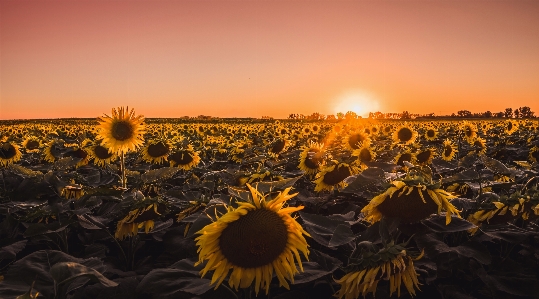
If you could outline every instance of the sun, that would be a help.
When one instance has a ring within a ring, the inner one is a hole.
[[[335,98],[334,102],[336,103],[334,107],[334,113],[338,113],[340,112],[345,113],[349,111],[355,112],[358,115],[364,117],[368,117],[369,112],[375,112],[379,111],[380,107],[379,103],[375,95],[372,94],[363,90],[349,90],[342,93]]]

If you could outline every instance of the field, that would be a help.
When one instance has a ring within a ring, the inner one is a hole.
[[[238,120],[175,120],[145,119],[119,115],[93,120],[4,121],[0,127],[0,298],[276,298],[391,298],[537,298],[539,274],[539,121],[535,119],[457,120],[408,121],[356,119],[324,121],[242,119]]]

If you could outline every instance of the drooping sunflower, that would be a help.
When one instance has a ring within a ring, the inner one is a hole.
[[[440,214],[443,208],[446,212],[446,224],[450,223],[452,213],[460,217],[459,211],[448,201],[457,197],[442,189],[440,189],[439,184],[434,184],[428,179],[423,180],[423,183],[418,183],[417,177],[411,178],[407,176],[404,180],[394,180],[389,187],[382,193],[374,197],[361,211],[364,215],[367,222],[374,223],[381,220],[382,216],[397,218],[406,223],[413,223],[427,218],[434,213]]]
[[[65,153],[64,152],[64,157],[71,157],[76,159],[80,159],[78,163],[76,164],[76,168],[86,165],[87,165],[91,157],[89,153],[89,150],[82,148],[77,145],[72,148],[72,149]]]
[[[17,162],[22,158],[22,154],[19,149],[19,148],[15,143],[11,142],[3,142],[0,146],[0,166],[6,166],[13,163]]]
[[[200,158],[198,152],[195,151],[192,145],[189,144],[186,148],[180,149],[169,155],[168,158],[171,168],[176,166],[180,168],[185,170],[189,170],[197,166],[200,162]]]
[[[97,139],[103,139],[102,144],[112,152],[118,154],[136,150],[139,147],[144,143],[143,135],[145,131],[144,118],[142,115],[135,116],[134,108],[129,111],[128,107],[119,107],[118,110],[114,108],[112,110],[112,116],[104,115],[106,116],[98,118],[99,123]]]
[[[290,194],[290,187],[277,195],[274,199],[270,200],[248,185],[252,195],[252,201],[238,203],[238,208],[228,207],[228,212],[196,233],[200,235],[195,239],[199,255],[199,260],[195,265],[207,262],[201,272],[202,278],[209,271],[214,270],[211,281],[217,288],[229,275],[228,284],[234,289],[250,287],[253,282],[256,294],[263,288],[268,294],[273,272],[277,276],[280,285],[289,288],[287,280],[293,282],[295,274],[299,272],[295,263],[298,263],[300,271],[303,271],[299,252],[303,253],[304,257],[308,258],[309,251],[304,235],[310,236],[290,214],[303,209],[303,206],[283,208],[286,202],[297,194]]]
[[[71,183],[73,184],[68,185],[63,188],[62,187],[61,196],[62,196],[66,199],[78,199],[84,195],[84,191],[82,186],[83,185]]]
[[[320,171],[324,163],[324,145],[316,142],[311,142],[309,146],[302,146],[302,152],[300,153],[299,162],[298,168],[304,171],[308,175],[314,175]]]
[[[167,160],[167,158],[170,153],[172,145],[165,140],[159,139],[155,140],[150,140],[147,146],[144,147],[142,151],[142,159],[147,162],[151,163],[160,164]]]
[[[451,140],[447,139],[443,142],[442,146],[442,150],[441,155],[442,159],[446,161],[450,161],[454,159],[455,156],[458,151],[456,146]]]
[[[23,141],[22,146],[28,154],[29,153],[35,153],[39,152],[42,145],[41,140],[41,139],[35,136],[29,136]]]
[[[61,157],[60,153],[59,148],[63,147],[63,140],[59,139],[53,139],[46,144],[44,151],[44,160],[48,162],[52,163],[57,159]]]
[[[395,144],[408,145],[414,143],[418,135],[417,131],[413,129],[411,125],[409,123],[405,123],[395,130],[392,137]]]
[[[335,296],[341,299],[356,299],[361,295],[365,298],[367,294],[372,293],[374,298],[378,284],[381,280],[389,280],[389,285],[390,297],[397,291],[397,296],[400,297],[401,291],[401,285],[404,285],[411,296],[416,296],[415,289],[419,290],[420,283],[417,278],[418,275],[414,268],[413,261],[418,260],[424,255],[422,251],[415,259],[407,252],[402,244],[396,245],[392,242],[377,252],[372,252],[377,249],[371,243],[366,250],[361,250],[358,257],[351,256],[352,264],[347,266],[347,273],[341,278],[335,281],[342,286],[339,291]]]
[[[357,167],[351,165],[346,163],[340,162],[333,160],[333,165],[327,167],[317,174],[316,179],[314,182],[316,185],[314,192],[320,192],[325,190],[330,191],[336,188],[343,188],[347,185],[344,181],[346,178],[358,172]]]
[[[433,141],[437,139],[438,135],[438,130],[437,130],[433,127],[431,126],[426,128],[424,135],[425,139],[429,141]]]
[[[152,203],[136,208],[130,211],[129,214],[122,219],[117,223],[117,228],[115,234],[115,238],[122,240],[127,236],[133,236],[138,234],[138,230],[144,228],[145,233],[147,233],[153,229],[155,222],[153,221],[165,212],[165,207],[163,204],[159,204],[155,199]]]

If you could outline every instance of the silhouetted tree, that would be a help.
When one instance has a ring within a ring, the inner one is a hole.
[[[512,108],[506,108],[504,114],[505,117],[508,118],[512,118],[513,116],[513,112]]]

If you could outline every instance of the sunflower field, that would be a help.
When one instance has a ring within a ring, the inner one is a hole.
[[[125,107],[97,119],[0,121],[0,298],[94,298],[217,298],[228,299],[251,298],[455,298],[539,298],[539,120],[533,119],[455,120],[378,120],[362,119],[322,121],[254,119],[146,119]]]

